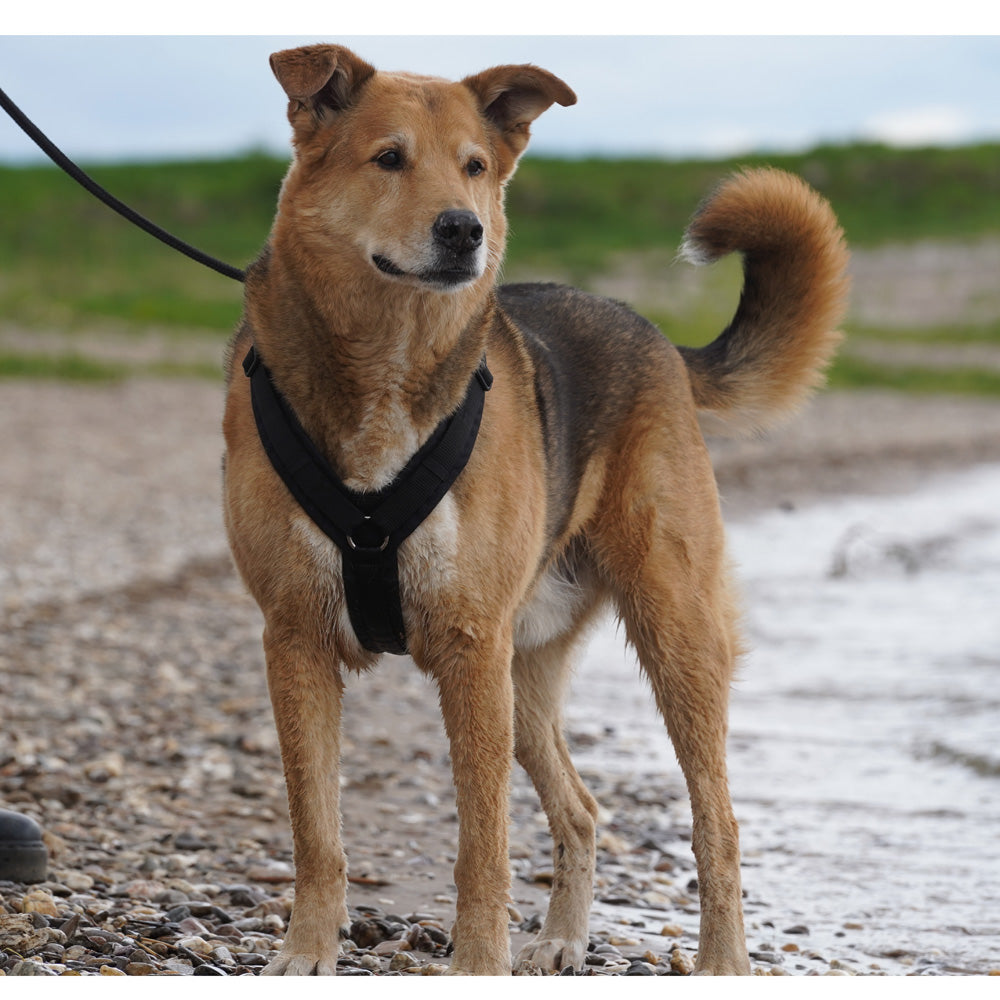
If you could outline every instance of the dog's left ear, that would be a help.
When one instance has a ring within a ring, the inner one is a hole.
[[[504,172],[508,174],[526,147],[530,137],[530,124],[554,103],[569,107],[577,102],[576,95],[562,80],[545,70],[529,64],[497,66],[461,81],[476,95],[482,113],[498,130],[503,143],[512,156]]]

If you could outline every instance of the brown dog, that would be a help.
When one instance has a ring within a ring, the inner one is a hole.
[[[748,974],[742,917],[738,839],[726,776],[727,697],[739,642],[714,478],[698,420],[709,415],[736,431],[761,426],[795,407],[818,382],[835,347],[845,291],[846,252],[833,213],[804,183],[774,170],[741,174],[724,184],[696,216],[685,241],[689,256],[708,261],[737,250],[745,256],[745,287],[728,330],[704,350],[674,349],[652,325],[619,304],[557,285],[496,286],[505,240],[503,192],[529,139],[529,124],[552,104],[572,105],[576,97],[562,81],[534,66],[500,66],[458,82],[377,71],[343,47],[321,45],[275,54],[271,66],[288,96],[295,152],[268,245],[247,276],[244,319],[232,345],[236,361],[253,345],[306,433],[346,486],[363,494],[386,487],[462,400],[484,355],[494,375],[472,456],[452,488],[398,549],[398,588],[409,653],[436,682],[450,747],[460,824],[452,972],[497,975],[511,972],[508,929],[508,785],[513,755],[529,772],[548,816],[554,844],[555,877],[545,926],[518,959],[554,970],[584,962],[594,869],[596,804],[573,768],[562,733],[561,706],[573,648],[602,607],[616,609],[649,679],[690,790],[701,909],[698,973]],[[343,671],[371,668],[378,658],[359,644],[345,593],[346,554],[306,515],[268,459],[252,412],[250,382],[231,361],[226,412],[225,511],[231,546],[242,575],[264,613],[268,679],[287,781],[297,871],[296,902],[282,950],[267,974],[334,974],[341,930],[348,922],[346,860],[339,833],[338,766]]]

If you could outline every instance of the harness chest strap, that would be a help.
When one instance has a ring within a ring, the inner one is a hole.
[[[351,623],[360,643],[370,652],[406,653],[407,645],[399,588],[398,547],[435,508],[467,464],[478,435],[486,394],[494,381],[484,359],[471,380],[460,408],[443,421],[390,484],[376,492],[358,492],[346,487],[306,433],[290,405],[275,386],[255,347],[251,347],[242,365],[251,385],[252,406],[259,437],[274,469],[307,515],[341,549],[346,603]]]

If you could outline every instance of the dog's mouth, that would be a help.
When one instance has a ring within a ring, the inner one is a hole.
[[[455,287],[476,280],[480,275],[478,270],[473,263],[466,265],[434,269],[421,272],[407,272],[394,263],[391,259],[380,254],[373,254],[371,259],[376,268],[381,272],[392,277],[409,277],[426,284],[447,287]]]
[[[386,274],[394,276],[403,276],[407,273],[393,263],[389,258],[378,254],[372,255],[372,260],[378,270]]]

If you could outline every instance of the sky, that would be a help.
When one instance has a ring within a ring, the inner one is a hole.
[[[0,87],[66,153],[85,162],[223,156],[257,149],[282,154],[289,148],[285,98],[269,70],[268,55],[278,49],[324,40],[346,45],[377,66],[458,78],[498,63],[534,62],[559,75],[578,93],[577,106],[551,109],[533,127],[532,151],[560,155],[663,155],[673,157],[735,155],[752,151],[797,151],[818,145],[866,139],[898,145],[949,144],[1000,139],[1000,34],[827,35],[817,33],[728,35],[694,32],[687,34],[611,34],[589,31],[585,17],[571,23],[578,34],[376,34],[370,14],[360,31],[336,31],[340,16],[318,17],[322,31],[305,22],[303,33],[200,34],[189,29],[212,30],[213,20],[177,26],[166,20],[168,34],[45,35],[29,20],[20,33],[0,35]],[[0,112],[0,163],[32,162],[43,156],[9,119]],[[428,32],[441,22],[429,15],[422,24]],[[385,17],[381,24],[412,23]],[[621,31],[635,23],[625,15]]]

